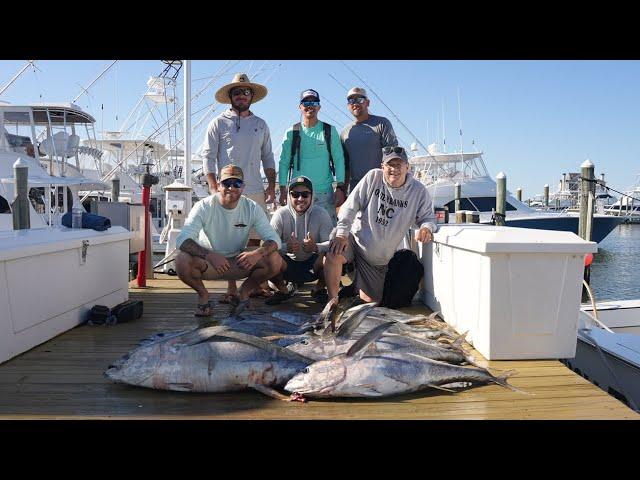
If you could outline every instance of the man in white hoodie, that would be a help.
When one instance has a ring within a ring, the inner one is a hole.
[[[270,223],[280,238],[281,242],[280,254],[284,260],[279,273],[270,281],[279,289],[274,295],[264,302],[272,306],[293,297],[296,292],[296,285],[319,280],[312,292],[312,296],[319,302],[326,302],[327,296],[324,286],[323,268],[323,255],[328,247],[328,242],[333,225],[330,215],[324,208],[313,204],[313,186],[311,180],[304,176],[293,177],[288,187],[288,194],[289,198],[286,205],[279,208],[274,214]]]
[[[416,241],[426,243],[432,240],[436,227],[433,204],[426,187],[410,175],[407,155],[403,147],[387,146],[382,149],[382,168],[371,169],[355,187],[340,210],[337,227],[330,242],[324,265],[326,282],[330,302],[337,297],[342,268],[345,263],[354,261],[356,270],[355,284],[361,299],[366,302],[381,302],[387,265],[411,226],[417,225]]]

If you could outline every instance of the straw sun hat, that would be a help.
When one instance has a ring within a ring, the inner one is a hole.
[[[228,93],[235,87],[247,87],[252,89],[253,91],[252,103],[256,103],[266,97],[267,93],[267,88],[260,84],[250,82],[249,77],[243,73],[237,73],[230,84],[225,85],[218,90],[215,95],[215,100],[222,104],[230,104],[231,100]]]

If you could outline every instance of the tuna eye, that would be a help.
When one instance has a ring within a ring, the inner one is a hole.
[[[310,371],[309,367],[307,367],[304,369],[304,373],[306,374],[310,373]]]
[[[300,342],[304,345],[308,345],[308,341],[307,340],[303,340]]]

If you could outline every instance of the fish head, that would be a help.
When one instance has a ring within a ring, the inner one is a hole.
[[[162,345],[157,343],[140,347],[127,354],[120,359],[114,362],[105,372],[106,377],[117,383],[124,383],[132,385],[147,386],[152,386],[152,377],[160,365]]]
[[[316,362],[308,366],[302,371],[291,378],[285,386],[285,390],[293,393],[310,394],[317,396],[329,396],[345,381],[347,374],[347,364],[346,366],[344,355],[339,355],[328,359]]]

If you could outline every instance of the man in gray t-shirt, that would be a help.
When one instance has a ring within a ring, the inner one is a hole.
[[[370,101],[364,88],[354,87],[347,93],[348,108],[355,118],[354,122],[346,126],[341,134],[341,138],[345,154],[346,176],[345,183],[349,185],[349,192],[353,190],[355,186],[366,174],[369,170],[380,167],[382,156],[382,148],[386,146],[397,146],[398,142],[391,123],[387,118],[370,114],[368,110]]]

